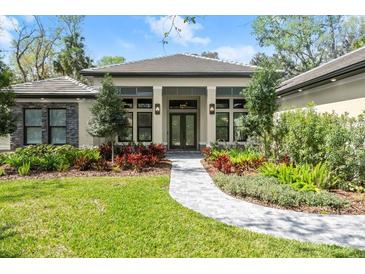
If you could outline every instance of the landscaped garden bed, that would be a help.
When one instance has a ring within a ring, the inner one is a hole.
[[[151,144],[147,146],[140,144],[132,144],[115,147],[116,155],[113,163],[111,160],[111,147],[108,143],[98,147],[78,148],[68,145],[57,146],[53,145],[35,145],[19,148],[14,152],[0,153],[0,179],[14,179],[26,176],[34,178],[93,176],[115,176],[148,175],[169,175],[171,164],[169,160],[165,159],[166,148],[162,145],[156,144]]]
[[[227,193],[249,201],[267,206],[289,209],[305,212],[325,214],[365,214],[365,152],[365,123],[363,114],[355,118],[351,118],[346,115],[339,116],[335,114],[320,114],[311,109],[283,113],[276,119],[270,133],[266,140],[270,140],[270,145],[264,150],[264,145],[256,135],[248,148],[221,147],[215,146],[204,151],[205,159],[203,163],[218,186]]]

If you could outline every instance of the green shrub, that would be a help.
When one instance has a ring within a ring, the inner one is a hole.
[[[355,118],[347,115],[337,115],[334,113],[319,113],[311,108],[284,112],[279,115],[275,121],[271,138],[271,155],[277,160],[283,157],[287,157],[296,165],[308,163],[314,166],[320,163],[324,163],[333,175],[333,182],[345,189],[356,185],[358,189],[365,187],[365,120],[364,113]]]
[[[25,163],[18,168],[18,170],[17,170],[19,175],[21,176],[25,176],[29,175],[30,171],[30,162],[27,162]]]
[[[331,178],[330,173],[325,165],[320,163],[314,166],[314,167],[308,164],[298,165],[296,166],[283,164],[265,163],[257,170],[264,175],[277,178],[280,183],[290,185],[293,189],[301,191],[319,191],[319,189],[326,189],[330,188],[331,184]]]
[[[7,155],[6,153],[0,153],[0,165],[1,165],[6,163]]]
[[[348,205],[347,201],[336,197],[336,196],[326,191],[314,192],[309,192],[297,191],[285,184],[280,184],[276,178],[259,175],[251,175],[243,176],[219,174],[214,177],[216,184],[226,192],[236,196],[247,197],[252,197],[267,202],[286,207],[294,207],[306,205],[309,206],[317,206],[330,207],[336,209],[342,208]]]
[[[82,148],[76,151],[75,165],[76,169],[77,169],[82,171],[91,169],[97,162],[101,160],[101,156],[100,152],[98,148]]]
[[[4,176],[5,174],[5,169],[2,167],[0,167],[0,176]]]

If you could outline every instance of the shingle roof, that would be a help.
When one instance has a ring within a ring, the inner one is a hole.
[[[81,74],[86,75],[98,75],[108,73],[112,75],[140,75],[155,76],[153,75],[190,76],[218,75],[227,76],[250,76],[254,71],[256,67],[254,66],[245,65],[238,63],[204,57],[196,55],[184,54],[176,54],[173,55],[119,64],[82,70]]]
[[[37,81],[27,82],[19,84],[13,85],[12,89],[16,94],[23,95],[49,95],[68,96],[72,96],[93,95],[97,93],[97,90],[82,83],[74,79],[67,76],[64,76]]]
[[[358,70],[365,67],[365,47],[363,47],[339,57],[306,72],[292,78],[283,82],[277,91],[280,94],[312,84],[313,82],[324,81],[335,77],[350,71]]]

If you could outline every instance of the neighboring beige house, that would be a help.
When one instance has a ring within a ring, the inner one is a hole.
[[[83,70],[82,75],[90,81],[90,88],[68,77],[63,77],[15,85],[13,89],[17,95],[17,105],[14,111],[19,115],[17,132],[0,141],[0,149],[13,149],[22,145],[44,143],[61,144],[68,143],[78,146],[101,144],[102,140],[94,138],[87,133],[87,123],[91,117],[90,108],[95,99],[103,77],[107,73],[112,76],[114,84],[118,89],[125,102],[127,114],[129,118],[128,135],[117,141],[121,143],[128,142],[165,143],[169,149],[182,149],[197,150],[216,141],[232,143],[245,141],[240,118],[247,113],[244,108],[245,102],[240,93],[247,86],[255,67],[237,63],[202,57],[195,55],[178,54],[169,56]]]
[[[291,108],[300,108],[304,107],[310,102],[314,102],[318,111],[323,112],[330,112],[334,111],[339,114],[346,112],[353,116],[360,114],[365,110],[365,46],[359,49],[342,56],[288,80],[284,82],[278,90],[278,95],[280,96],[281,110],[285,110]]]

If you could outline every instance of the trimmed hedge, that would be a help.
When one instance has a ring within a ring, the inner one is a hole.
[[[214,178],[215,183],[226,192],[236,196],[245,197],[252,197],[267,202],[286,207],[295,207],[304,205],[309,206],[323,206],[338,209],[342,208],[348,205],[348,201],[338,198],[333,194],[326,191],[316,192],[303,192],[292,189],[289,185],[281,184],[278,182],[276,178],[257,175],[253,175],[241,176],[233,175],[217,174]]]

